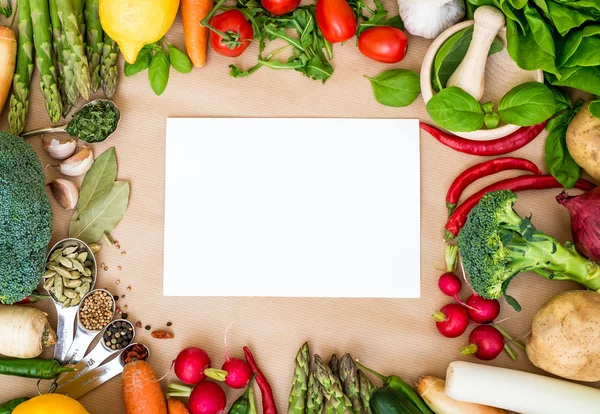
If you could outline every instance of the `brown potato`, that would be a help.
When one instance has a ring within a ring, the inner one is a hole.
[[[586,102],[574,118],[569,125],[566,136],[566,141],[568,149],[575,162],[579,165],[596,180],[600,180],[600,119],[596,118],[589,112],[588,107],[590,102]]]
[[[527,344],[527,354],[529,359],[535,366],[555,375],[573,380],[594,382],[600,380],[600,294],[590,291],[581,290],[566,292],[555,297],[545,304],[535,315],[532,325],[532,332]]]

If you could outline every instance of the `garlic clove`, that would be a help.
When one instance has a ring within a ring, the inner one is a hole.
[[[51,182],[48,185],[53,195],[57,201],[61,206],[67,210],[72,210],[76,207],[78,200],[79,195],[79,191],[75,184],[68,180],[64,179],[56,179]]]
[[[91,149],[87,146],[83,146],[76,154],[65,160],[61,162],[58,166],[59,171],[63,174],[69,176],[79,176],[85,174],[89,170],[92,165],[94,161],[94,157]]]
[[[67,158],[71,156],[75,151],[77,147],[76,140],[72,138],[66,139],[47,138],[43,137],[42,140],[44,148],[46,149],[51,157],[58,160],[62,160]]]

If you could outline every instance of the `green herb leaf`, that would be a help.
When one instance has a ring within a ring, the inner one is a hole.
[[[112,232],[117,225],[121,220],[127,208],[129,197],[130,188],[128,182],[118,181],[113,184],[112,188],[107,196],[97,203],[84,214],[80,215],[76,220],[71,221],[69,231],[69,237],[77,238],[87,243],[91,243],[96,242],[102,238],[103,234]]]
[[[170,65],[169,57],[162,49],[158,49],[151,60],[148,73],[150,84],[155,94],[160,95],[163,93],[166,88],[169,79]]]
[[[494,112],[492,113],[486,113],[484,116],[484,121],[486,128],[491,129],[493,129],[497,127],[499,123],[500,119],[499,114]]]
[[[501,100],[498,111],[501,119],[507,123],[522,126],[532,126],[540,123],[548,119],[556,113],[557,105],[553,93],[546,85],[536,82],[529,82],[517,86],[509,91]]]
[[[115,131],[117,127],[117,114],[111,102],[103,100],[96,103],[87,105],[81,108],[73,117],[65,129],[68,134],[89,143],[95,143],[104,141],[107,137]]]
[[[581,167],[574,161],[569,152],[566,143],[566,134],[568,126],[568,121],[566,124],[556,128],[548,135],[546,142],[545,149],[546,155],[545,155],[547,167],[552,175],[566,188],[572,188],[581,177]]]
[[[178,49],[176,46],[169,44],[168,47],[170,63],[178,72],[183,73],[189,73],[192,69],[193,66],[191,61],[187,54]]]
[[[563,111],[568,108],[571,108],[571,101],[569,97],[566,93],[563,88],[550,86],[549,87],[553,94],[557,105],[556,113],[559,113]]]
[[[384,105],[394,107],[402,107],[410,105],[417,97],[421,91],[420,86],[419,75],[411,70],[401,69],[393,69],[381,73],[373,78],[365,77],[370,80],[373,88],[374,95],[378,102]]]
[[[117,176],[117,168],[116,149],[113,147],[107,150],[96,159],[86,174],[82,183],[80,190],[77,208],[77,215],[80,216],[84,214],[97,203],[106,197],[112,188]]]
[[[495,104],[491,101],[490,101],[481,105],[482,109],[483,110],[485,114],[489,114],[493,113],[494,106]]]
[[[449,87],[434,95],[425,106],[430,117],[440,126],[454,132],[469,132],[481,129],[484,123],[484,115],[480,104],[476,99],[463,90],[457,87]]]
[[[600,119],[600,99],[599,101],[598,99],[591,102],[588,107],[589,112],[595,117],[599,119]]]
[[[144,47],[140,52],[137,57],[136,61],[133,65],[125,62],[124,68],[124,72],[127,77],[132,76],[144,70],[148,69],[152,58],[152,48]]]

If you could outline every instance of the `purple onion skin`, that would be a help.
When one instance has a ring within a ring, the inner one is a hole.
[[[570,215],[572,237],[576,248],[578,251],[592,261],[600,262],[600,186],[579,196],[569,196],[564,192],[556,197],[557,202],[566,207]]]

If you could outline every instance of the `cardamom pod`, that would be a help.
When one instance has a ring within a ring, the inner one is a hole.
[[[93,254],[94,254],[101,250],[102,246],[100,244],[96,243],[92,243],[88,245],[88,246]]]
[[[68,259],[72,259],[70,260],[77,258],[78,254],[76,253],[71,253],[71,254],[64,256]]]
[[[58,260],[61,265],[69,269],[73,268],[73,265],[71,260],[65,257],[59,257]]]
[[[65,288],[63,292],[66,297],[70,299],[72,299],[76,297],[78,293],[73,290],[68,288]]]
[[[56,271],[52,270],[48,270],[43,274],[43,278],[46,279],[50,278],[56,275]]]
[[[53,262],[57,260],[58,258],[58,257],[62,256],[63,250],[61,249],[57,249],[50,255],[49,260],[49,262]]]
[[[82,252],[77,255],[77,261],[81,262],[79,263],[84,263],[87,259],[88,253],[86,252]]]
[[[62,253],[63,256],[65,256],[73,253],[77,251],[78,246],[70,246],[72,247],[65,248]]]
[[[55,293],[55,297],[59,299],[60,301],[60,297],[63,296],[63,285],[62,276],[61,278],[60,272],[58,272],[59,274],[55,275],[54,282]]]
[[[83,266],[77,259],[73,259],[72,262],[73,268],[74,268],[81,273],[85,273],[84,267]]]

